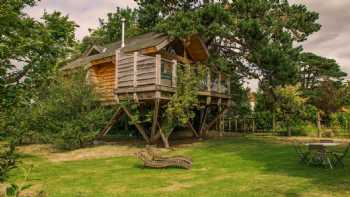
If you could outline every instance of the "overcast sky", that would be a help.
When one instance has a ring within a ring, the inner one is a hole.
[[[320,13],[320,21],[322,28],[320,31],[310,36],[309,40],[303,43],[304,49],[329,58],[335,58],[346,72],[350,73],[350,0],[288,0],[293,3],[302,3],[308,6],[310,10]],[[88,0],[42,0],[36,7],[28,9],[27,13],[32,16],[38,18],[41,16],[44,10],[51,12],[57,10],[69,15],[71,19],[75,21],[80,26],[77,32],[77,38],[80,39],[88,34],[88,29],[97,27],[98,23],[98,18],[104,17],[109,12],[113,11],[117,6],[124,7],[136,7],[136,3],[132,0],[98,0],[94,1]]]

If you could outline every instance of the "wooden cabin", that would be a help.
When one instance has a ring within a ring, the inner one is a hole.
[[[176,91],[177,79],[177,69],[185,65],[206,64],[209,56],[207,48],[199,36],[195,35],[185,44],[181,41],[177,39],[173,39],[166,35],[158,33],[151,32],[125,40],[125,45],[123,48],[121,42],[117,42],[101,46],[92,46],[78,59],[69,63],[61,69],[62,71],[68,72],[77,68],[84,67],[87,71],[87,81],[96,87],[101,96],[100,101],[107,105],[113,106],[124,100],[132,100],[138,103],[154,103],[154,118],[152,126],[149,131],[140,125],[135,125],[147,142],[151,142],[157,132],[161,135],[161,128],[157,129],[158,115],[159,108],[165,105],[167,102]],[[200,136],[220,119],[225,108],[229,105],[230,97],[229,78],[215,66],[207,65],[207,77],[201,83],[201,89],[199,96],[203,109],[200,113],[200,121],[199,126],[189,125],[195,136]],[[105,135],[121,114],[125,112],[127,115],[131,116],[130,111],[123,109],[117,112],[106,127],[100,134]],[[218,116],[214,119],[214,123],[206,124],[206,115],[209,108],[215,106],[218,110]]]

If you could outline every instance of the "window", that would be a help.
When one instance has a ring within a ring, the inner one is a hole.
[[[162,61],[161,66],[161,79],[170,80],[172,80],[172,63],[168,62]]]

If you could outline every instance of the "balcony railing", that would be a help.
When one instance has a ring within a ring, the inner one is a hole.
[[[176,88],[177,73],[177,69],[181,69],[180,65],[183,69],[184,65],[178,64],[176,60],[169,60],[161,57],[161,55],[151,56],[140,55],[140,54],[136,52],[132,54],[125,54],[121,56],[118,52],[116,55],[116,60],[117,64],[115,73],[115,85],[116,89],[131,88],[143,87],[149,85],[155,85],[162,86],[170,88]],[[200,87],[202,92],[212,92],[224,94],[229,94],[229,78],[224,76],[221,72],[210,71],[208,67],[208,69],[206,76],[200,83]]]

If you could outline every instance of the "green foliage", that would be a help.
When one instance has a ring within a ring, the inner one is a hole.
[[[311,103],[326,114],[326,116],[330,115],[332,113],[336,112],[340,110],[345,106],[349,104],[350,89],[348,84],[343,85],[333,81],[329,80],[326,80],[321,82],[319,86],[315,88],[310,92],[309,91],[310,103]]]
[[[237,74],[233,73],[230,78],[230,89],[231,95],[230,95],[233,102],[231,106],[230,105],[230,109],[229,113],[231,113],[231,115],[235,116],[240,115],[238,116],[243,116],[251,113],[251,105],[250,105],[248,95],[250,91],[248,88],[244,88],[241,79]]]
[[[15,152],[15,144],[13,143],[11,143],[7,145],[1,145],[0,156],[0,183],[4,182],[8,177],[8,173],[13,169],[17,167],[17,164],[16,166],[18,156],[17,155]]]
[[[8,187],[6,189],[6,196],[9,197],[20,197],[20,195],[23,191],[28,189],[32,187],[32,185],[30,184],[25,185],[21,186],[18,185],[13,183],[14,184],[12,184]]]
[[[76,24],[67,17],[58,12],[54,12],[50,14],[44,13],[41,21],[37,21],[24,13],[23,9],[28,6],[33,6],[38,1],[30,0],[9,0],[1,2],[0,9],[0,94],[0,111],[11,107],[20,106],[29,101],[32,95],[31,89],[40,85],[59,64],[73,52],[75,44],[74,35]]]
[[[181,125],[185,125],[190,119],[194,118],[195,114],[193,110],[199,107],[198,92],[200,89],[200,81],[203,80],[206,72],[205,66],[199,65],[192,67],[189,65],[185,65],[182,69],[178,69],[177,76],[177,86],[176,93],[172,97],[169,103],[167,104],[165,116],[168,123],[167,129],[172,127],[177,124]],[[165,132],[169,132],[169,129]],[[168,125],[171,124],[172,126]]]
[[[275,122],[278,123],[281,128],[276,128],[276,130],[282,130],[286,129],[288,132],[288,134],[299,135],[312,135],[312,133],[318,130],[313,128],[316,126],[316,118],[317,108],[312,105],[307,104],[307,98],[303,96],[302,92],[298,86],[288,86],[284,87],[279,87],[273,90],[273,95],[267,93],[260,90],[257,94],[257,101],[255,111],[256,122],[257,128],[261,129],[268,130],[272,129],[273,119],[273,115],[275,115]],[[311,129],[308,132],[307,129]],[[276,98],[271,98],[274,96]]]
[[[312,91],[312,89],[320,85],[321,81],[326,80],[342,81],[347,74],[341,70],[340,65],[338,65],[336,61],[332,59],[328,59],[323,57],[318,56],[312,53],[302,53],[300,57],[300,78],[299,80],[301,84],[303,89],[307,91],[307,90]]]
[[[302,49],[298,46],[294,47],[292,43],[303,41],[312,33],[320,29],[320,25],[316,22],[318,18],[318,14],[307,10],[306,6],[300,5],[291,5],[285,0],[270,1],[250,0],[219,1],[214,3],[213,1],[197,1],[186,0],[182,1],[171,2],[155,1],[138,1],[140,13],[140,28],[147,25],[142,22],[147,21],[148,30],[153,26],[153,30],[164,32],[172,36],[185,40],[193,34],[198,33],[203,37],[212,57],[217,58],[224,56],[226,64],[233,68],[238,66],[237,70],[232,69],[231,71],[238,72],[243,75],[252,77],[267,81],[270,86],[275,87],[296,82],[297,74],[298,70],[297,63],[298,56]]]
[[[53,143],[60,148],[67,149],[72,149],[82,147],[93,140],[98,131],[103,127],[105,123],[111,115],[111,109],[107,109],[97,102],[97,95],[90,86],[86,84],[84,71],[79,71],[69,76],[64,76],[60,74],[54,76],[48,83],[43,85],[38,91],[39,93],[31,105],[27,108],[15,109],[13,116],[8,122],[7,128],[10,134],[24,142],[29,139],[33,138],[42,142]]]

